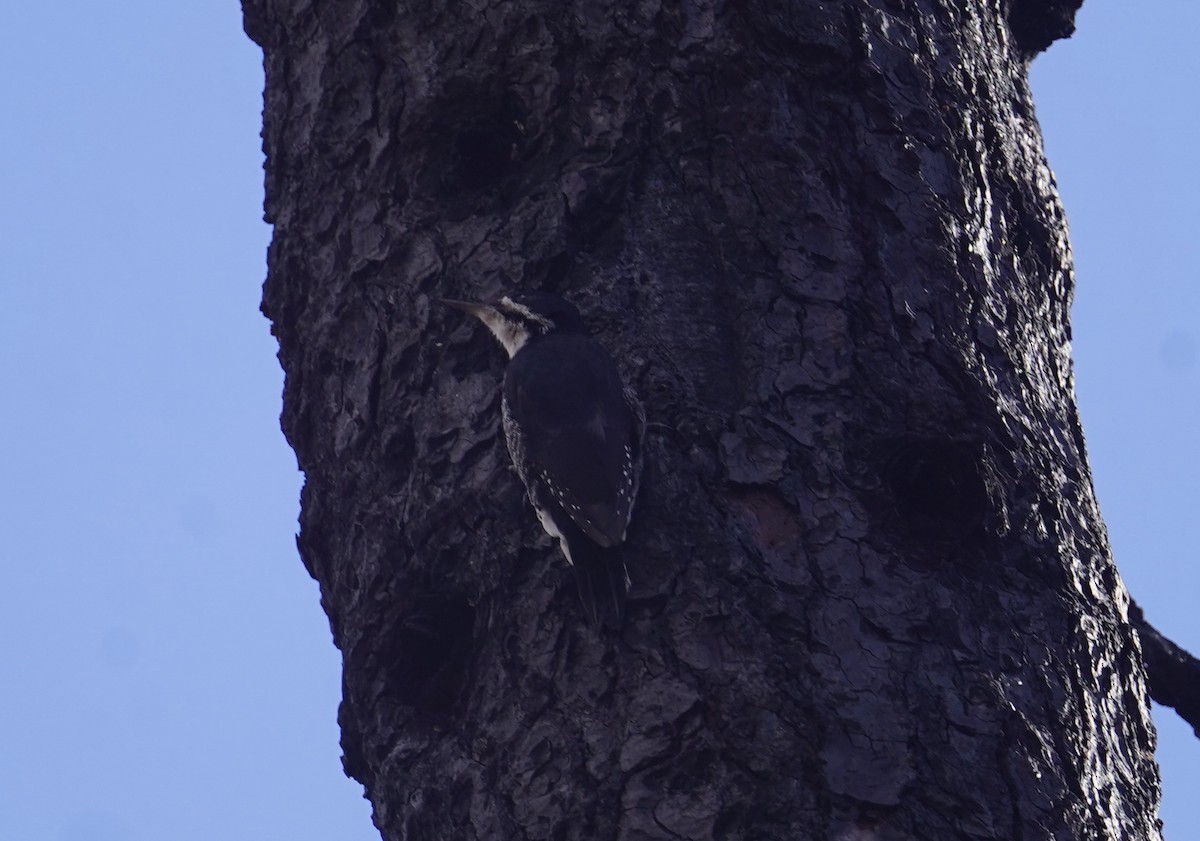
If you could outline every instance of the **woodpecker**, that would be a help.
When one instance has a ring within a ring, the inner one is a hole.
[[[638,490],[642,466],[645,421],[643,408],[634,391],[623,383],[614,358],[589,335],[577,308],[552,292],[509,294],[492,305],[452,300],[444,303],[473,315],[486,325],[508,354],[502,394],[502,424],[513,466],[545,531],[556,540],[574,572],[582,605],[595,625],[605,618],[620,622],[629,579],[618,549],[624,541]]]

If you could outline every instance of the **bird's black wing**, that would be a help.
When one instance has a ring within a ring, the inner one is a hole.
[[[580,529],[599,546],[608,547],[622,542],[629,522],[637,486],[637,469],[640,458],[640,435],[615,363],[606,351],[591,339],[576,335],[552,335],[526,345],[507,366],[505,381],[505,407],[512,423],[522,431],[522,467],[527,483],[536,480]]]

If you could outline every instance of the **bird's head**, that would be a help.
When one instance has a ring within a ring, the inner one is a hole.
[[[554,333],[587,333],[578,309],[560,296],[546,291],[506,295],[491,305],[443,298],[443,303],[473,315],[485,324],[512,358],[531,339]]]

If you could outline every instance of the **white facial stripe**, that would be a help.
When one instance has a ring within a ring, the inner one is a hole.
[[[503,296],[500,301],[501,306],[510,311],[519,315],[524,318],[539,324],[548,329],[554,328],[553,322],[541,316],[535,315],[527,306],[517,303],[507,296]]]
[[[502,345],[511,359],[519,351],[530,338],[530,333],[521,324],[506,318],[500,313],[490,307],[481,309],[476,314]]]

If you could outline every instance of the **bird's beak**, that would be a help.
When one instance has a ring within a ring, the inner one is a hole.
[[[506,350],[511,358],[529,338],[528,330],[504,315],[501,311],[490,305],[451,299],[439,299],[443,304],[470,314],[481,321]]]
[[[441,304],[454,308],[472,315],[486,323],[490,317],[494,317],[498,314],[493,307],[483,304],[473,302],[450,299],[439,299]]]
[[[480,303],[450,299],[440,299],[440,303],[467,313],[477,318],[497,336],[505,321],[501,312],[492,306]]]

